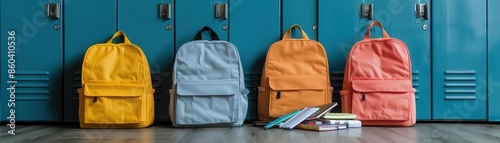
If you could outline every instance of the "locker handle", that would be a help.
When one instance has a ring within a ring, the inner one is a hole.
[[[167,19],[171,19],[171,4],[169,3],[165,3],[167,4],[159,4],[158,7],[158,13],[159,18]]]
[[[215,14],[215,18],[226,19],[227,19],[227,3],[223,4],[215,4],[214,9]]]
[[[416,4],[415,8],[416,14],[416,18],[422,18],[426,20],[429,19],[429,13],[428,15],[429,9],[428,4]]]
[[[373,4],[360,4],[360,17],[362,18],[366,18],[370,20],[373,19]]]
[[[58,19],[60,18],[60,4],[58,3],[46,3],[45,7],[46,15],[47,18]]]

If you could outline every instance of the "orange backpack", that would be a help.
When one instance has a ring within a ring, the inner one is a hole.
[[[263,71],[258,94],[258,119],[264,121],[268,121],[281,116],[303,108],[307,106],[313,106],[325,104],[333,102],[331,94],[333,89],[330,84],[328,61],[326,53],[322,45],[318,42],[314,40],[310,40],[300,26],[295,24],[290,27],[285,33],[283,39],[272,44],[268,51]],[[302,32],[302,39],[292,39],[291,35],[291,31],[294,27]]]
[[[370,25],[362,41],[360,41],[353,46],[348,57],[345,69],[343,88],[341,95],[342,112],[356,114],[358,120],[362,121],[363,125],[401,126],[411,126],[416,123],[415,90],[412,86],[412,77],[410,56],[406,44],[400,40],[394,38],[390,38],[380,22],[374,20]],[[370,29],[374,26],[378,26],[382,29],[383,37],[370,39]]]

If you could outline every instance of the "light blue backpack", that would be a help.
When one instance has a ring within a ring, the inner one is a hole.
[[[208,27],[204,27],[201,31],[197,33],[193,41],[188,42],[182,45],[177,52],[174,63],[173,82],[170,92],[170,118],[174,127],[188,127],[227,126],[241,126],[245,120],[248,108],[248,104],[247,95],[249,92],[244,83],[244,75],[238,51],[234,45],[226,41],[219,40],[218,36],[213,30]],[[201,36],[204,31],[209,31],[213,41],[206,40],[202,40]]]

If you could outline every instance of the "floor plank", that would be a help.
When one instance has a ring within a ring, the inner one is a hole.
[[[397,143],[440,143],[455,142],[459,143],[466,142],[496,143],[500,142],[500,125],[494,124],[445,123],[418,123],[412,127],[372,127],[352,128],[344,130],[323,132],[319,132],[302,130],[288,130],[276,128],[265,130],[260,127],[253,127],[249,124],[246,124],[242,127],[220,128],[174,128],[169,125],[155,125],[148,128],[140,129],[116,129],[112,128],[94,129],[81,129],[77,126],[35,125],[20,125],[16,126],[16,135],[14,136],[7,133],[9,128],[1,127],[0,142],[5,143],[69,143],[132,143],[138,142],[143,143],[154,143],[158,142],[177,143],[282,143],[335,143],[339,142],[352,143],[372,142]]]

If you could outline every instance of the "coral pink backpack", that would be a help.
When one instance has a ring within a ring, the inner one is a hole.
[[[358,120],[362,121],[362,125],[389,126],[411,126],[416,123],[415,90],[412,86],[412,77],[410,56],[406,44],[400,40],[394,38],[390,38],[380,22],[374,20],[370,25],[362,41],[360,41],[353,46],[348,57],[346,65],[343,86],[341,93],[342,112],[356,114]],[[379,26],[382,30],[383,34],[383,38],[370,38],[370,31],[373,26]]]

